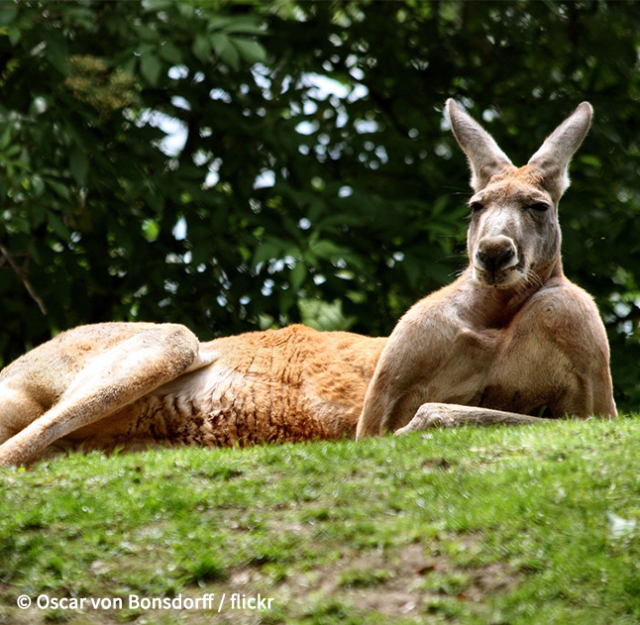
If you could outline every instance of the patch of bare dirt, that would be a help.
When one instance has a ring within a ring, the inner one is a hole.
[[[442,597],[462,602],[473,612],[483,612],[488,598],[498,593],[506,592],[519,583],[521,576],[509,563],[495,563],[475,568],[455,566],[447,556],[430,554],[420,542],[392,549],[359,551],[355,549],[343,554],[334,563],[292,575],[275,584],[259,569],[249,567],[236,571],[227,582],[228,592],[262,593],[275,598],[275,604],[287,605],[290,616],[337,601],[364,613],[376,612],[389,617],[409,617],[422,615]],[[459,588],[446,582],[452,579],[459,580]],[[231,619],[228,623],[244,623],[249,621]],[[223,592],[218,586],[217,592]]]

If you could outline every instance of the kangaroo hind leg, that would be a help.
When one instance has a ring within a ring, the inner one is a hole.
[[[7,385],[0,385],[0,450],[3,444],[11,438],[27,425],[41,416],[45,411],[44,407],[29,394],[22,389],[14,389]]]
[[[162,324],[155,326],[144,326],[139,331],[98,353],[86,362],[52,406],[0,445],[0,466],[22,465],[34,458],[55,441],[82,427],[96,422],[133,402],[165,383],[177,377],[187,369],[197,366],[199,346],[197,338],[183,326],[168,324]],[[24,409],[24,404],[20,404],[17,409]]]

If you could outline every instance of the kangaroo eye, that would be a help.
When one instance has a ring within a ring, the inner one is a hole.
[[[480,211],[484,209],[484,205],[482,203],[478,202],[473,202],[469,205],[473,213],[475,213]]]
[[[544,212],[548,210],[549,209],[549,205],[548,204],[543,202],[538,202],[540,203],[535,203],[528,206],[529,209],[539,212]]]

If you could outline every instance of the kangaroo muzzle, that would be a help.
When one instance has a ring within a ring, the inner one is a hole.
[[[475,278],[482,283],[498,287],[506,287],[519,280],[520,276],[516,270],[520,261],[517,248],[513,240],[503,235],[484,237],[479,241],[473,258],[474,272]]]
[[[483,269],[492,273],[515,266],[518,262],[517,251],[514,242],[506,236],[501,235],[493,237],[485,237],[479,242],[475,260],[478,265]]]

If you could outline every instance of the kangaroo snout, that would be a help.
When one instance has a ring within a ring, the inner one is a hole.
[[[480,268],[491,273],[509,268],[517,264],[518,260],[517,255],[517,251],[513,240],[503,235],[491,237],[485,237],[479,241],[475,257],[475,261]]]

